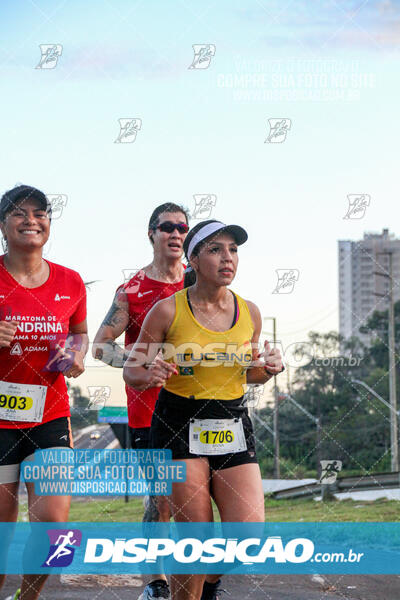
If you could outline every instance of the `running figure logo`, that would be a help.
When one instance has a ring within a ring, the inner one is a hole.
[[[212,58],[215,54],[216,48],[214,44],[194,44],[192,46],[194,53],[194,57],[191,65],[187,68],[192,69],[207,69],[209,66]]]
[[[102,409],[110,398],[111,394],[111,388],[108,386],[88,386],[89,403],[86,410],[98,410]]]
[[[142,125],[142,120],[138,118],[119,118],[120,131],[118,136],[114,143],[132,143],[136,140],[137,132],[141,129]]]
[[[216,205],[217,197],[215,194],[194,194],[193,197],[195,201],[195,207],[193,213],[191,214],[191,218],[196,219],[206,220],[210,218],[212,210]]]
[[[349,194],[347,196],[349,204],[348,210],[346,214],[342,219],[360,219],[364,217],[367,208],[370,204],[370,195],[366,194]]]
[[[277,294],[288,294],[293,292],[294,286],[296,282],[299,278],[299,269],[275,269],[278,277],[278,281],[276,286],[272,293]]]
[[[342,470],[342,461],[336,460],[320,460],[321,470],[321,474],[320,478],[319,483],[324,484],[331,484],[335,482],[337,478],[338,473]]]
[[[57,66],[58,58],[62,55],[63,46],[59,44],[40,44],[41,58],[38,65],[37,64],[36,69],[52,69]]]
[[[291,128],[291,120],[287,118],[283,118],[279,119],[276,118],[272,119],[268,119],[269,127],[270,129],[269,134],[264,143],[283,143],[286,139],[287,133]]]
[[[51,206],[51,216],[52,220],[60,218],[62,214],[63,210],[67,203],[68,199],[67,195],[63,194],[47,194],[47,197]]]
[[[258,384],[243,384],[243,389],[244,393],[243,404],[247,407],[252,408],[258,406],[264,395],[264,385]]]
[[[122,269],[124,283],[128,283],[140,270],[141,269]]]
[[[47,531],[50,542],[50,546],[47,558],[41,566],[44,567],[65,567],[71,565],[74,555],[76,549],[72,546],[79,547],[82,540],[82,531],[75,529],[52,529]]]
[[[132,282],[129,286],[124,289],[128,293],[135,294],[139,292],[140,287],[141,283],[144,279],[145,275],[145,271],[142,269],[123,269],[123,275],[125,284],[129,282],[133,277],[137,275],[136,281]]]
[[[82,336],[79,334],[69,334],[64,340],[61,336],[50,349],[48,360],[42,371],[55,372],[63,372],[73,364],[75,352],[80,351],[82,344]],[[55,301],[61,301],[64,297],[56,293]]]

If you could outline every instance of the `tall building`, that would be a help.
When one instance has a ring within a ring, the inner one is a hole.
[[[389,234],[389,229],[383,229],[382,233],[364,233],[364,237],[361,241],[339,240],[338,244],[339,282],[339,331],[346,339],[353,335],[359,337],[365,342],[369,341],[369,334],[360,334],[359,328],[364,325],[375,310],[383,311],[388,309],[389,278],[377,274],[389,275],[389,259],[388,252],[392,253],[393,268],[392,273],[394,298],[395,302],[400,299],[400,239],[396,239],[394,234]],[[385,298],[374,294],[386,294]]]

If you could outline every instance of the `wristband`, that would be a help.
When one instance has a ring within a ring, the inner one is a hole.
[[[281,373],[285,370],[285,366],[283,364],[282,366],[282,370],[277,373],[271,373],[265,365],[264,368],[265,372],[273,376],[277,375]]]

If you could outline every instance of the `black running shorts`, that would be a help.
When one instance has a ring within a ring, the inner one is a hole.
[[[61,417],[33,427],[17,429],[8,429],[4,428],[0,429],[0,484],[14,482],[19,480],[20,463],[30,456],[34,454],[35,450],[53,448],[72,448],[72,436],[70,424],[70,419],[67,417]]]
[[[202,455],[193,454],[189,452],[189,428],[191,418],[203,419],[242,418],[243,427],[247,446],[245,451],[220,455],[207,455],[211,469],[219,470],[249,463],[257,463],[254,434],[251,421],[249,417],[247,408],[242,405],[243,397],[233,400],[196,400],[176,395],[162,389],[157,400],[151,424],[150,441],[150,448],[171,450],[173,459],[182,459],[197,458]]]
[[[131,444],[131,448],[135,450],[147,449],[149,448],[150,434],[150,427],[140,428],[135,428],[129,427],[130,438]]]

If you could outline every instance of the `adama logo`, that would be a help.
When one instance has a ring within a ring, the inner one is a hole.
[[[18,343],[15,343],[13,347],[12,347],[10,351],[10,355],[21,355],[22,353],[22,349],[20,343],[16,342]]]
[[[61,296],[57,293],[54,300],[57,301],[63,300],[66,299],[70,299],[70,296],[61,295],[63,296]]]
[[[50,548],[46,559],[42,566],[43,567],[65,567],[71,565],[74,555],[76,549],[72,546],[79,547],[82,539],[82,531],[75,529],[52,529],[47,531],[50,542]]]

